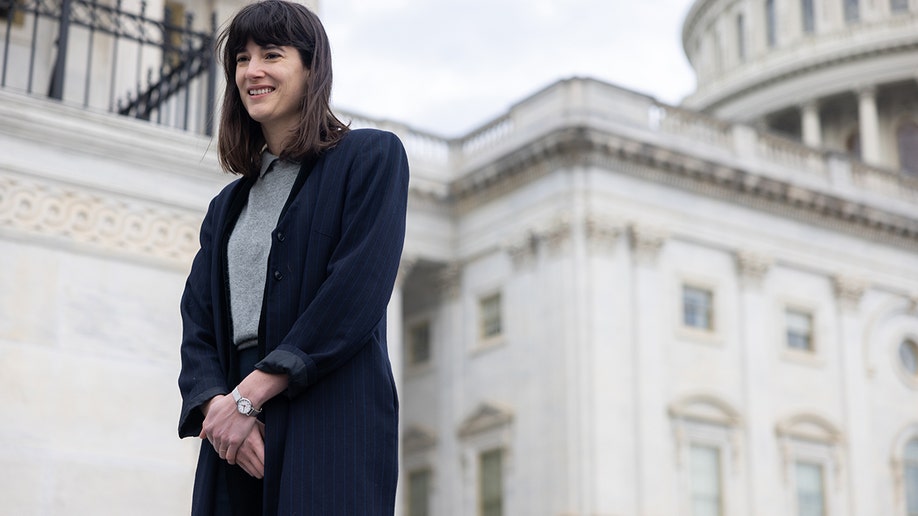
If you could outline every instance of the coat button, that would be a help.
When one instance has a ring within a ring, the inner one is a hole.
[[[283,242],[285,239],[286,238],[284,233],[280,232],[279,231],[276,235],[276,237],[278,241]]]
[[[280,280],[284,277],[283,276],[280,271],[275,271],[274,274],[275,279],[279,281]]]

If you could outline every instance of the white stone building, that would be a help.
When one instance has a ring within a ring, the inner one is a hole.
[[[355,125],[381,126],[402,136],[412,165],[408,239],[389,315],[390,350],[401,385],[403,452],[400,510],[407,515],[740,515],[911,516],[918,511],[918,171],[913,165],[918,109],[918,5],[898,0],[698,0],[686,19],[684,39],[700,85],[682,108],[590,79],[574,78],[551,85],[470,135],[449,139],[352,115]],[[229,178],[218,173],[209,138],[0,88],[0,383],[9,415],[0,426],[0,514],[187,514],[196,444],[175,439],[179,327],[177,304],[206,202]]]

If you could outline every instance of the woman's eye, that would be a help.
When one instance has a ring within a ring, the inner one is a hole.
[[[248,57],[246,56],[237,56],[236,59],[236,63],[242,63],[248,61]]]
[[[282,56],[278,53],[269,53],[265,55],[266,59],[274,59],[279,58]]]

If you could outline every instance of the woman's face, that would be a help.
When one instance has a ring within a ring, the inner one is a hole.
[[[306,90],[306,81],[309,71],[304,66],[296,48],[288,46],[260,46],[250,39],[245,48],[236,55],[236,83],[242,102],[248,113],[253,119],[261,124],[264,131],[280,135],[293,130],[299,122],[303,96]]]

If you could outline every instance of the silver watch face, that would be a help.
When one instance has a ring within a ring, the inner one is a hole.
[[[252,411],[253,407],[251,401],[246,398],[242,398],[237,401],[237,409],[241,414],[245,415],[249,415]]]

